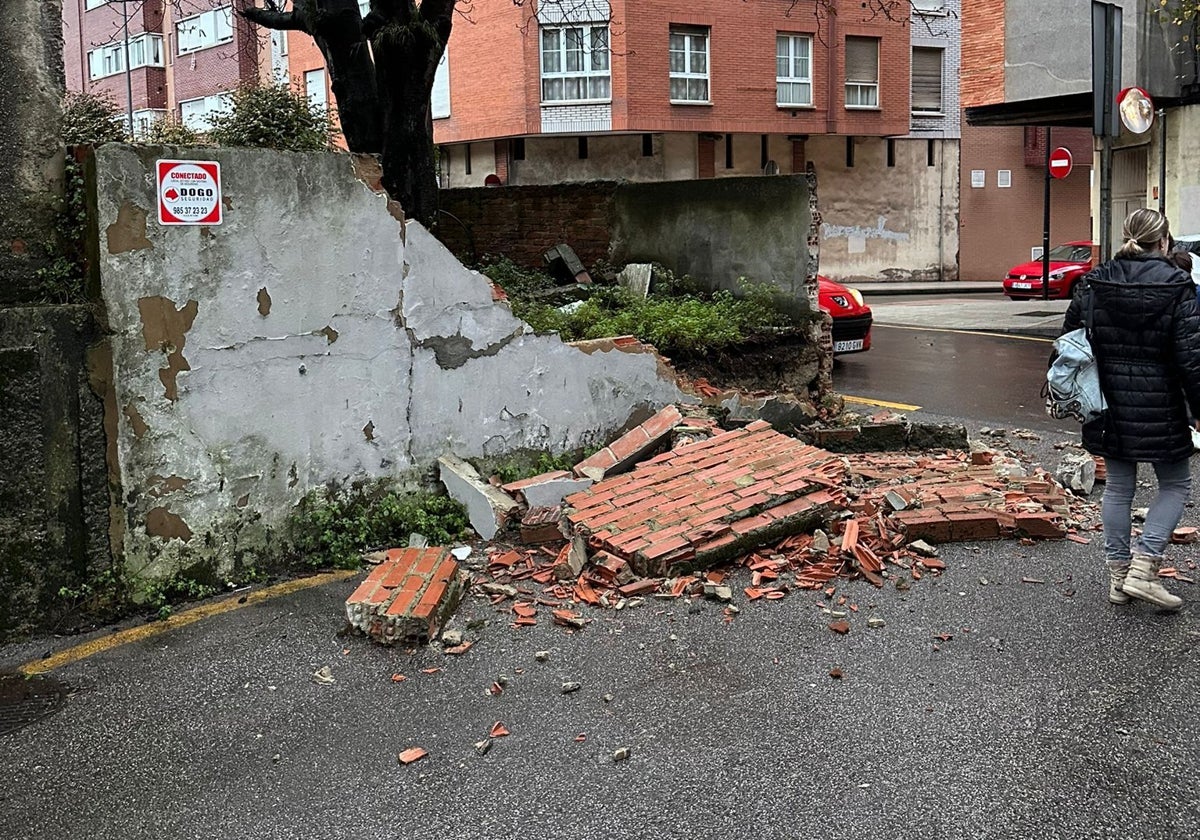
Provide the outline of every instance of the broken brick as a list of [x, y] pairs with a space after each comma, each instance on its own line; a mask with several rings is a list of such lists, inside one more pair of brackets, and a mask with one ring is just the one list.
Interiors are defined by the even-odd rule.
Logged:
[[421, 549], [412, 548], [389, 551], [387, 560], [377, 566], [345, 603], [346, 617], [352, 626], [384, 644], [392, 644], [404, 640], [424, 641], [434, 637], [457, 606], [467, 583], [466, 577], [459, 573], [458, 564], [447, 547], [432, 547]]
[[399, 763], [406, 765], [411, 764], [429, 755], [425, 749], [418, 747], [411, 747], [399, 753], [398, 758]]
[[522, 543], [529, 545], [535, 545], [563, 540], [564, 536], [560, 528], [561, 509], [557, 507], [533, 507], [522, 517], [520, 527], [520, 535]]

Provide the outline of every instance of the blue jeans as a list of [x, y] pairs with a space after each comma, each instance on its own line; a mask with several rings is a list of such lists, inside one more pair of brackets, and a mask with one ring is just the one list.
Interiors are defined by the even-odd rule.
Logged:
[[1156, 556], [1162, 556], [1173, 532], [1181, 519], [1191, 488], [1191, 475], [1189, 458], [1178, 462], [1153, 464], [1158, 483], [1158, 494], [1149, 507], [1142, 535], [1131, 544], [1131, 507], [1136, 488], [1138, 462], [1106, 458], [1107, 476], [1102, 503], [1102, 519], [1104, 532], [1106, 557], [1110, 567], [1124, 567], [1129, 565], [1132, 552]]

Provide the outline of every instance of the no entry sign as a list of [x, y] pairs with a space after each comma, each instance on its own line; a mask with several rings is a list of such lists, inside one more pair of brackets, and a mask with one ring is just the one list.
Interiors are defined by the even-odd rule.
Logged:
[[219, 225], [222, 220], [220, 166], [218, 162], [200, 161], [159, 160], [157, 164], [158, 222], [164, 225]]
[[1057, 179], [1064, 179], [1071, 173], [1073, 165], [1073, 159], [1069, 150], [1063, 147], [1058, 147], [1052, 153], [1049, 160], [1049, 170], [1051, 175]]

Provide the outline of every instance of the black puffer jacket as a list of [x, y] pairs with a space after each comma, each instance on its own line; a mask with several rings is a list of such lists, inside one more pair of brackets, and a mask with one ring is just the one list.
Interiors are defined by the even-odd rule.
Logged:
[[1100, 381], [1109, 407], [1104, 416], [1083, 426], [1084, 448], [1096, 455], [1140, 462], [1176, 462], [1193, 454], [1188, 421], [1188, 406], [1193, 416], [1200, 417], [1200, 316], [1195, 287], [1188, 275], [1160, 255], [1113, 259], [1090, 272], [1080, 284], [1065, 317], [1064, 333], [1084, 326], [1087, 295], [1094, 295], [1092, 344], [1099, 359]]

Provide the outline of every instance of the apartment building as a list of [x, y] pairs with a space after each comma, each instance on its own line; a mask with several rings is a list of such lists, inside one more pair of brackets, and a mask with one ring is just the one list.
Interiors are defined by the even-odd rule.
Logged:
[[64, 59], [68, 91], [103, 92], [133, 112], [133, 131], [139, 132], [169, 113], [196, 130], [208, 129], [210, 115], [227, 104], [230, 94], [239, 84], [261, 78], [265, 59], [260, 39], [264, 37], [257, 29], [234, 13], [235, 3], [216, 0], [63, 0]]
[[538, 10], [485, 0], [474, 4], [471, 22], [458, 21], [447, 52], [444, 97], [434, 96], [434, 134], [441, 151], [443, 186], [521, 185], [608, 179], [643, 181], [802, 173], [811, 161], [818, 172], [823, 224], [822, 272], [838, 277], [955, 277], [958, 149], [958, 0], [919, 0], [913, 13], [890, 18], [854, 2], [834, 2], [832, 14], [815, 14], [811, 5], [779, 0], [735, 4], [722, 0], [620, 0], [541, 4]]

